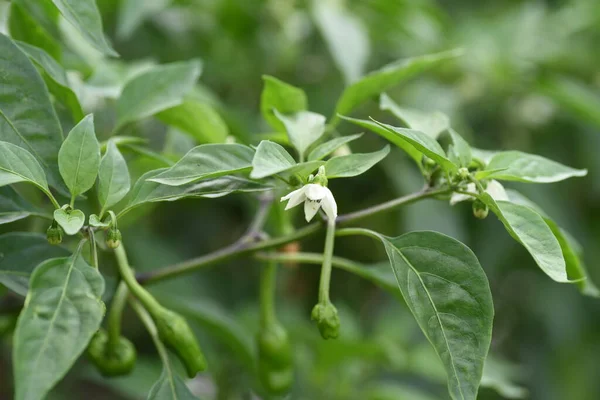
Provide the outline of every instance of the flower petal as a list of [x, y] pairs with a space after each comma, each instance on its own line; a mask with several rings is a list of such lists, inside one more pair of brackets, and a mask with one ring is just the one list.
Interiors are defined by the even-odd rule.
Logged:
[[331, 191], [327, 188], [324, 188], [328, 191], [325, 197], [321, 202], [321, 206], [324, 211], [329, 219], [333, 221], [337, 218], [338, 213], [337, 212], [337, 204], [333, 195]]
[[502, 184], [495, 180], [491, 180], [488, 184], [486, 190], [486, 191], [494, 200], [503, 201], [509, 201], [509, 198]]
[[287, 195], [281, 198], [280, 202], [281, 201], [289, 200], [288, 204], [286, 205], [285, 210], [287, 210], [296, 206], [300, 204], [304, 201], [306, 200], [305, 191], [306, 186], [303, 186], [302, 188], [295, 190], [291, 192]]
[[307, 199], [304, 204], [305, 217], [307, 222], [310, 222], [312, 219], [316, 214], [321, 206], [320, 202]]
[[320, 200], [324, 198], [327, 194], [328, 192], [330, 193], [329, 189], [325, 187], [318, 184], [308, 184], [304, 186], [306, 189], [305, 193], [307, 198], [311, 200]]

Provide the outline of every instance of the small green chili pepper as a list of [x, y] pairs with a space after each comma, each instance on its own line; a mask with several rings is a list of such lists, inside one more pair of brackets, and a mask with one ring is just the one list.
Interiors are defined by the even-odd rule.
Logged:
[[257, 336], [258, 352], [259, 357], [258, 368], [259, 378], [264, 388], [269, 394], [278, 395], [283, 395], [289, 392], [294, 382], [294, 375], [292, 353], [292, 348], [287, 333], [283, 327], [277, 323], [271, 325], [262, 329]]
[[136, 358], [136, 351], [134, 345], [126, 338], [122, 336], [118, 338], [118, 342], [113, 344], [109, 343], [109, 338], [106, 330], [99, 330], [92, 339], [88, 347], [87, 352], [88, 356], [92, 362], [104, 376], [111, 377], [125, 375], [129, 374], [134, 369]]

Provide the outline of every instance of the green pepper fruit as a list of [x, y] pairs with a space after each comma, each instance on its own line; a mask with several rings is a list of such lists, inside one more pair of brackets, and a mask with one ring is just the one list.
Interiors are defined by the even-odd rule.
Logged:
[[472, 206], [473, 214], [476, 218], [480, 219], [484, 219], [488, 216], [489, 210], [488, 206], [478, 199], [477, 199], [473, 202]]
[[191, 379], [199, 372], [204, 371], [207, 367], [206, 359], [193, 333], [186, 320], [181, 315], [162, 307], [156, 310], [149, 310], [156, 324], [160, 339], [170, 348], [176, 353], [184, 365], [188, 375]]
[[127, 338], [120, 336], [117, 343], [111, 344], [107, 332], [101, 329], [95, 334], [90, 343], [87, 350], [87, 354], [91, 361], [98, 369], [103, 376], [110, 377], [120, 376], [129, 374], [134, 369], [136, 358], [136, 351], [134, 346]]
[[265, 389], [269, 394], [276, 395], [282, 395], [286, 394], [290, 391], [294, 381], [294, 375], [292, 355], [292, 349], [288, 335], [284, 328], [276, 322], [267, 327], [262, 329], [257, 336], [258, 352], [259, 358], [258, 367], [259, 379]]
[[325, 339], [332, 339], [337, 338], [339, 334], [340, 322], [336, 307], [330, 302], [323, 303], [318, 303], [313, 309], [311, 315], [311, 319], [317, 322], [318, 327], [322, 337]]
[[106, 236], [106, 244], [109, 248], [114, 249], [118, 248], [121, 242], [122, 238], [121, 232], [116, 228], [111, 228], [107, 231]]
[[55, 222], [57, 221], [53, 221], [51, 225], [47, 230], [47, 242], [53, 245], [57, 245], [61, 243], [63, 239], [63, 231], [61, 227]]

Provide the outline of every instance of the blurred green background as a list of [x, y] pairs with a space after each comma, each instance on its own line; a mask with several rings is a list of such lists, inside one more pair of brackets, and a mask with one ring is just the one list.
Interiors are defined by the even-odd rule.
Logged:
[[[127, 78], [148, 65], [199, 58], [204, 69], [194, 95], [214, 105], [237, 141], [255, 144], [270, 133], [258, 110], [264, 74], [273, 75], [307, 91], [311, 110], [330, 116], [343, 87], [357, 77], [396, 59], [459, 47], [465, 48], [465, 55], [387, 92], [400, 105], [449, 113], [454, 127], [474, 146], [485, 149], [515, 149], [538, 154], [590, 172], [587, 177], [549, 185], [511, 185], [538, 203], [582, 244], [591, 279], [600, 283], [600, 156], [600, 2], [596, 0], [499, 1], [369, 0], [325, 1], [253, 0], [98, 0], [106, 30], [121, 58], [108, 60], [84, 46], [65, 25], [65, 43], [56, 44], [85, 111], [95, 113], [100, 140], [107, 138], [115, 122], [114, 98]], [[596, 400], [600, 398], [600, 301], [580, 295], [575, 286], [555, 283], [539, 271], [526, 251], [509, 237], [496, 219], [474, 220], [469, 204], [451, 207], [445, 202], [429, 200], [364, 222], [366, 226], [394, 236], [412, 230], [437, 230], [459, 239], [475, 251], [490, 280], [496, 313], [491, 351], [493, 364], [488, 365], [479, 399], [523, 398], [545, 400]], [[341, 339], [324, 342], [308, 318], [317, 297], [318, 267], [286, 265], [279, 277], [278, 310], [296, 345], [297, 380], [292, 399], [447, 400], [444, 373], [407, 309], [395, 298], [352, 274], [335, 269], [332, 280], [332, 298], [342, 314]], [[208, 354], [211, 370], [190, 383], [194, 392], [209, 399], [252, 399], [248, 371], [222, 327], [223, 323], [251, 342], [257, 329], [258, 262], [244, 258], [151, 287], [154, 293], [168, 305], [186, 309]], [[215, 200], [189, 200], [144, 208], [123, 222], [123, 235], [136, 270], [149, 270], [197, 256], [229, 244], [242, 234], [255, 208], [254, 198], [237, 195]], [[130, 310], [126, 312], [124, 333], [137, 344], [141, 359], [131, 377], [108, 380], [101, 378], [84, 359], [53, 392], [52, 399], [143, 399], [160, 372], [160, 365], [149, 337]], [[399, 149], [361, 177], [330, 183], [341, 213], [353, 211], [421, 188], [420, 175]], [[197, 143], [192, 139], [152, 118], [118, 133], [147, 138], [154, 152], [169, 159], [176, 159]], [[385, 261], [384, 249], [367, 239], [341, 238], [336, 241], [336, 254], [366, 263]], [[0, 398], [11, 398], [10, 348], [7, 342], [0, 348]], [[161, 159], [132, 152], [128, 156], [134, 178], [149, 169], [163, 166]], [[373, 101], [355, 114], [392, 123], [396, 122]], [[380, 148], [383, 139], [368, 133], [351, 149], [364, 152]], [[303, 242], [303, 250], [322, 252], [322, 236]], [[30, 221], [3, 226], [0, 232], [32, 229]], [[337, 130], [342, 134], [357, 133], [356, 127], [342, 123]], [[0, 15], [7, 16], [8, 2], [0, 3]], [[104, 257], [109, 276], [112, 258]], [[33, 228], [42, 231], [45, 227], [34, 221]]]

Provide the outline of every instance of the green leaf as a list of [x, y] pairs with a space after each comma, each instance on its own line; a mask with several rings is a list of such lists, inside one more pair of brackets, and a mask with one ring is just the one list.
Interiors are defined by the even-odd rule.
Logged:
[[60, 208], [55, 210], [53, 215], [54, 219], [63, 229], [67, 235], [74, 235], [78, 233], [83, 226], [85, 222], [85, 214], [80, 210], [74, 209], [68, 211], [62, 208]]
[[494, 154], [486, 168], [488, 170], [503, 169], [491, 175], [494, 179], [525, 182], [532, 183], [549, 183], [556, 182], [573, 177], [581, 177], [587, 175], [587, 170], [580, 170], [569, 167], [543, 157], [518, 151], [505, 151]]
[[89, 217], [89, 225], [93, 227], [104, 228], [110, 227], [110, 223], [104, 222], [101, 221], [98, 215], [92, 213]]
[[58, 62], [42, 49], [23, 42], [17, 42], [17, 44], [43, 72], [42, 76], [51, 93], [62, 103], [69, 109], [74, 121], [78, 121], [85, 117], [78, 99], [76, 95], [70, 87], [67, 78], [66, 72]]
[[104, 281], [98, 270], [88, 265], [78, 252], [71, 257], [48, 260], [37, 267], [31, 276], [29, 292], [23, 309], [18, 320], [13, 343], [13, 352], [16, 400], [42, 400], [51, 388], [59, 381], [75, 362], [99, 327], [105, 312], [105, 307], [101, 299], [104, 289]]
[[43, 169], [36, 160], [34, 156], [24, 149], [11, 143], [0, 141], [0, 187], [10, 184], [20, 182], [28, 182], [32, 183], [48, 194], [49, 190]]
[[119, 127], [129, 122], [133, 122], [153, 115], [159, 112], [182, 104], [184, 97], [193, 87], [201, 73], [201, 63], [197, 60], [178, 62], [153, 67], [145, 72], [138, 75], [131, 80], [127, 82], [117, 103], [117, 126]]
[[326, 118], [319, 114], [307, 111], [301, 111], [291, 115], [285, 115], [274, 109], [275, 115], [284, 125], [291, 143], [298, 151], [301, 159], [309, 147], [322, 136], [325, 130], [325, 124]]
[[165, 8], [170, 2], [170, 0], [121, 0], [118, 15], [118, 21], [116, 31], [116, 35], [120, 40], [128, 39], [144, 21], [144, 20]]
[[182, 379], [175, 373], [170, 365], [165, 365], [161, 374], [157, 382], [152, 387], [148, 395], [147, 400], [198, 400], [198, 398], [192, 394]]
[[450, 128], [448, 132], [452, 142], [448, 150], [448, 154], [453, 160], [455, 164], [461, 167], [468, 167], [471, 162], [472, 158], [471, 148], [467, 142], [457, 132]]
[[476, 257], [466, 246], [452, 238], [436, 232], [412, 232], [396, 238], [387, 237], [371, 231], [360, 229], [361, 233], [381, 240], [384, 245], [401, 292], [406, 302], [423, 332], [435, 349], [443, 364], [448, 376], [448, 388], [453, 400], [476, 400], [485, 359], [489, 350], [494, 312], [491, 294], [487, 278]]
[[388, 95], [384, 93], [380, 97], [380, 109], [383, 110], [390, 111], [393, 115], [399, 119], [409, 128], [422, 132], [435, 139], [450, 127], [450, 121], [447, 115], [439, 111], [431, 112], [425, 112], [413, 109], [401, 107], [391, 99]]
[[[44, 169], [52, 186], [58, 185], [60, 181], [57, 165], [57, 155], [63, 138], [60, 124], [51, 103], [47, 87], [35, 67], [25, 53], [18, 48], [8, 37], [0, 34], [0, 88], [0, 141], [8, 142], [21, 147], [31, 153]], [[27, 98], [27, 107], [23, 107], [23, 100]]]
[[197, 143], [223, 143], [229, 134], [229, 130], [226, 123], [219, 114], [210, 104], [200, 102], [194, 99], [186, 99], [182, 104], [168, 109], [161, 112], [156, 115], [157, 118], [166, 124], [177, 128], [183, 132], [194, 138]]
[[27, 217], [33, 214], [40, 214], [38, 210], [36, 210], [34, 206], [30, 204], [18, 195], [12, 187], [8, 186], [0, 187], [0, 225], [16, 221]]
[[119, 217], [123, 215], [134, 208], [143, 204], [152, 202], [173, 201], [185, 198], [203, 197], [210, 198], [221, 197], [232, 193], [243, 192], [255, 192], [271, 190], [272, 186], [266, 185], [238, 177], [232, 176], [227, 176], [211, 179], [196, 183], [189, 183], [185, 185], [177, 186], [164, 185], [153, 181], [151, 179], [169, 169], [164, 168], [150, 171], [140, 177], [131, 190], [128, 203], [124, 210], [119, 213]]
[[483, 387], [492, 388], [503, 397], [509, 399], [524, 399], [529, 397], [527, 389], [513, 382], [523, 376], [524, 370], [518, 366], [490, 354], [487, 359], [485, 365], [481, 385]]
[[275, 109], [284, 114], [292, 114], [301, 111], [306, 110], [308, 106], [307, 97], [303, 90], [288, 84], [274, 77], [267, 75], [263, 75], [264, 86], [261, 95], [261, 112], [264, 118], [272, 128], [279, 132], [284, 132], [285, 128], [283, 124], [274, 114]]
[[363, 120], [344, 117], [342, 118], [347, 121], [368, 129], [380, 135], [402, 149], [420, 165], [423, 154], [434, 160], [446, 170], [453, 171], [457, 170], [457, 166], [452, 161], [448, 159], [441, 145], [434, 139], [422, 132], [410, 129], [394, 127], [374, 121]]
[[345, 89], [337, 103], [334, 115], [330, 124], [334, 126], [339, 122], [339, 114], [343, 115], [351, 113], [354, 109], [369, 99], [406, 80], [428, 69], [436, 66], [446, 61], [462, 55], [463, 50], [453, 50], [444, 52], [400, 60], [396, 61], [368, 74], [361, 79]]
[[128, 168], [125, 160], [119, 151], [114, 141], [110, 140], [108, 144], [106, 153], [103, 157], [99, 166], [97, 190], [99, 202], [103, 210], [107, 209], [120, 201], [129, 191], [131, 186]]
[[51, 258], [69, 256], [69, 251], [63, 247], [49, 244], [45, 235], [35, 233], [21, 232], [9, 232], [0, 236], [0, 282], [19, 295], [26, 296], [28, 291], [30, 275], [36, 266], [42, 262]]
[[328, 141], [321, 144], [316, 147], [309, 153], [308, 157], [308, 161], [320, 160], [332, 153], [339, 148], [344, 145], [352, 141], [359, 139], [363, 134], [361, 133], [359, 134], [339, 137]]
[[296, 162], [293, 158], [281, 145], [267, 140], [263, 140], [259, 144], [254, 155], [252, 162], [252, 170], [250, 177], [254, 179], [261, 179], [288, 170], [296, 165]]
[[94, 131], [94, 122], [93, 115], [89, 114], [72, 129], [60, 148], [58, 156], [58, 163], [60, 172], [66, 185], [69, 189], [73, 198], [89, 190], [95, 183], [98, 172], [100, 160], [100, 147]]
[[213, 178], [239, 172], [243, 172], [251, 168], [254, 151], [248, 146], [237, 144], [208, 144], [198, 146], [189, 151], [184, 157], [169, 169], [150, 179], [163, 185], [178, 186], [183, 185], [203, 179]]
[[324, 38], [331, 54], [336, 64], [343, 74], [346, 84], [349, 84], [357, 80], [363, 75], [365, 66], [369, 56], [370, 48], [368, 34], [366, 29], [359, 19], [349, 12], [339, 1], [331, 0], [318, 0], [313, 2], [313, 14], [316, 24]]
[[[52, 4], [45, 1], [34, 0], [39, 4], [36, 6], [32, 0], [18, 0], [11, 2], [10, 7], [8, 21], [8, 26], [11, 38], [16, 41], [17, 40], [31, 44], [43, 49], [55, 57], [60, 57], [61, 53], [60, 43], [42, 26], [38, 22], [30, 12], [31, 7], [40, 7], [41, 12], [47, 11], [42, 8], [50, 6], [58, 18], [58, 13]], [[57, 27], [57, 18], [54, 18], [54, 27]]]
[[569, 282], [567, 274], [565, 261], [560, 245], [558, 241], [546, 223], [540, 215], [528, 207], [505, 201], [500, 201], [496, 202], [488, 193], [482, 193], [479, 197], [496, 215], [504, 225], [506, 229], [513, 238], [524, 246], [534, 259], [539, 267], [551, 278], [558, 282]]
[[114, 51], [104, 36], [101, 16], [94, 0], [51, 0], [65, 18], [79, 31], [89, 44], [101, 52], [106, 55], [118, 57], [118, 53]]
[[351, 177], [359, 175], [365, 172], [388, 155], [391, 147], [387, 144], [384, 148], [376, 152], [360, 154], [351, 154], [342, 156], [334, 157], [328, 160], [325, 165], [325, 170], [327, 178], [331, 179], [334, 178]]

